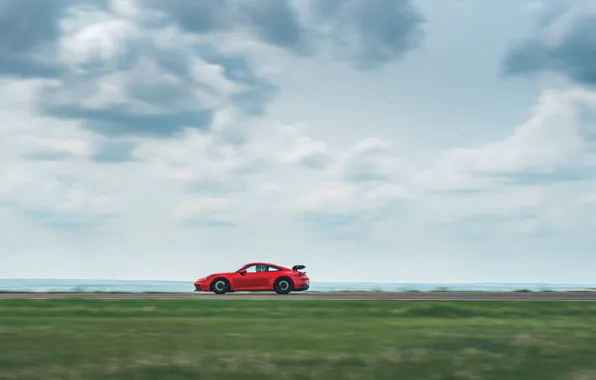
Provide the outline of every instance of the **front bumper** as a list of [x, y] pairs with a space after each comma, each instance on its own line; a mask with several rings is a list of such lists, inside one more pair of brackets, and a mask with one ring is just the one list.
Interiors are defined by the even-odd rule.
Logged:
[[209, 291], [208, 287], [207, 287], [204, 283], [202, 287], [200, 284], [194, 284], [195, 288], [194, 292], [195, 291]]

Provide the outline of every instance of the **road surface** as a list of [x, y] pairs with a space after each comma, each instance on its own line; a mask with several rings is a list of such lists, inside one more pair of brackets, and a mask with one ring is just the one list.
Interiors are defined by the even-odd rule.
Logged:
[[529, 301], [596, 301], [596, 291], [576, 292], [301, 292], [297, 292], [286, 295], [278, 295], [274, 293], [230, 293], [223, 295], [218, 295], [211, 293], [196, 293], [192, 292], [186, 293], [123, 293], [117, 294], [111, 293], [0, 293], [0, 299], [57, 299], [72, 298], [95, 299], [227, 299], [259, 299], [282, 300], [402, 300], [454, 300], [469, 301], [496, 300]]

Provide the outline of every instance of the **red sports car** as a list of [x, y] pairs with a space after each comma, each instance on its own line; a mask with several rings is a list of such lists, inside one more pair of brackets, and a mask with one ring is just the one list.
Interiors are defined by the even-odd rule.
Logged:
[[306, 267], [303, 265], [295, 265], [291, 269], [270, 263], [254, 262], [245, 265], [235, 272], [211, 274], [194, 282], [195, 291], [211, 291], [217, 294], [225, 294], [226, 292], [243, 291], [274, 291], [279, 294], [287, 294], [293, 291], [304, 291], [309, 289], [310, 283], [309, 279], [305, 272], [300, 271]]

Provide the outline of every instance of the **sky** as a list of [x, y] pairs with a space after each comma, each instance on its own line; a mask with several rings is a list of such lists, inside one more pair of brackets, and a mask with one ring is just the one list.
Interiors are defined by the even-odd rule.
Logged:
[[596, 54], [596, 1], [584, 0], [192, 0], [2, 0], [0, 10], [0, 278], [152, 279], [192, 281], [212, 272], [231, 271], [250, 261], [266, 261], [287, 266], [303, 263], [312, 281], [596, 283]]

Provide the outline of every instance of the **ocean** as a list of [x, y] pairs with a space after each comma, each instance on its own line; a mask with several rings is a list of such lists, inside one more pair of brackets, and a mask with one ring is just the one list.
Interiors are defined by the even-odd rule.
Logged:
[[[5, 292], [130, 292], [134, 293], [151, 292], [166, 292], [179, 293], [192, 292], [194, 289], [192, 281], [151, 281], [117, 280], [33, 279], [0, 279], [0, 291]], [[556, 291], [596, 289], [596, 284], [548, 284], [526, 283], [470, 283], [452, 284], [430, 283], [397, 283], [351, 282], [312, 282], [310, 291], [383, 291], [387, 292], [394, 291], [430, 291], [439, 290], [462, 291], [514, 291], [518, 290], [539, 291], [551, 290]]]

